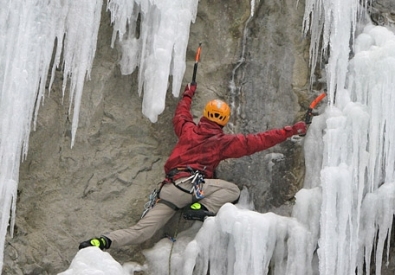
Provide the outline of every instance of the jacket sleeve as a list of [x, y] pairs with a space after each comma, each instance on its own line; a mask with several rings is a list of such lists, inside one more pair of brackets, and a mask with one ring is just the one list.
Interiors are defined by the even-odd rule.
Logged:
[[268, 131], [255, 134], [251, 134], [245, 135], [242, 134], [225, 136], [225, 142], [223, 142], [222, 155], [223, 159], [230, 158], [237, 158], [249, 155], [267, 149], [276, 145], [284, 141], [289, 137], [293, 135], [283, 129], [273, 129]]
[[193, 97], [195, 92], [196, 86], [192, 86], [188, 84], [185, 88], [182, 98], [178, 104], [173, 119], [173, 124], [174, 130], [178, 138], [182, 134], [183, 130], [185, 130], [184, 126], [195, 126], [195, 124], [193, 120], [193, 117], [190, 111], [192, 101], [192, 97]]

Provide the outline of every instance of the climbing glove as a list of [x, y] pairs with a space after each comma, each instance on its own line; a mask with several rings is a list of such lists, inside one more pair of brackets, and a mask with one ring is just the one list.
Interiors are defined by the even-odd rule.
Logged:
[[187, 96], [191, 98], [193, 97], [197, 87], [197, 83], [188, 83], [185, 88], [183, 95], [183, 96]]
[[301, 121], [300, 121], [291, 126], [286, 126], [283, 128], [287, 136], [290, 137], [294, 135], [298, 135], [303, 136], [305, 135], [307, 130], [305, 122]]

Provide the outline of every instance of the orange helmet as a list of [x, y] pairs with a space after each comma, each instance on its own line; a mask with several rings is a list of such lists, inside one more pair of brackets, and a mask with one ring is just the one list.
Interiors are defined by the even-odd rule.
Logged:
[[230, 116], [230, 107], [224, 102], [220, 100], [216, 99], [209, 102], [206, 105], [203, 112], [203, 116], [212, 121], [222, 126], [225, 126], [229, 120]]

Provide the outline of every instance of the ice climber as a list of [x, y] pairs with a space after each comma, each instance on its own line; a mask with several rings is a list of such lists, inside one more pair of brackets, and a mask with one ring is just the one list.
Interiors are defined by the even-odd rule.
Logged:
[[183, 215], [185, 219], [203, 220], [208, 216], [214, 216], [222, 205], [229, 202], [233, 203], [237, 201], [241, 191], [236, 184], [220, 179], [214, 179], [214, 172], [220, 161], [230, 158], [238, 158], [264, 150], [284, 141], [294, 135], [304, 135], [306, 131], [306, 124], [302, 121], [290, 126], [286, 126], [281, 129], [274, 129], [254, 134], [224, 134], [223, 129], [230, 117], [230, 108], [226, 103], [220, 100], [211, 100], [204, 108], [203, 115], [197, 125], [194, 123], [190, 108], [197, 87], [196, 83], [187, 85], [180, 101], [177, 106], [173, 121], [174, 128], [178, 141], [164, 167], [166, 177], [158, 191], [158, 200], [148, 212], [134, 225], [128, 228], [113, 231], [80, 243], [79, 249], [95, 245], [101, 249], [116, 248], [123, 246], [139, 244], [150, 238], [171, 219], [177, 210], [185, 208]]

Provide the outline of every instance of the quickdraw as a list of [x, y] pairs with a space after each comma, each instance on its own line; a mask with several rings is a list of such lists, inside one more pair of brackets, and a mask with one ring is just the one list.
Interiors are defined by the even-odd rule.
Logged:
[[142, 214], [140, 218], [143, 218], [149, 211], [150, 210], [154, 207], [158, 200], [159, 199], [158, 196], [160, 189], [154, 189], [152, 193], [149, 196], [149, 201], [144, 204], [144, 209]]
[[[202, 184], [205, 183], [203, 173], [198, 170], [193, 170], [192, 168], [188, 167], [188, 169], [191, 174], [192, 175], [184, 179], [180, 182], [174, 183], [176, 187], [183, 191], [194, 195], [197, 200], [203, 199], [204, 198]], [[192, 187], [190, 190], [183, 189], [178, 185], [190, 181], [191, 181]]]
[[199, 172], [201, 171], [196, 170], [194, 173], [193, 177], [191, 182], [193, 186], [193, 192], [196, 198], [197, 199], [199, 200], [204, 198], [202, 185], [205, 181], [203, 175]]

